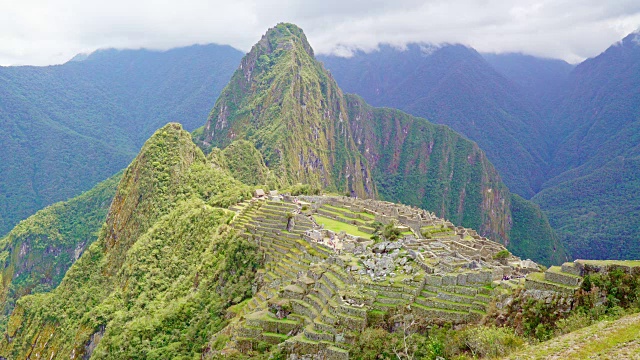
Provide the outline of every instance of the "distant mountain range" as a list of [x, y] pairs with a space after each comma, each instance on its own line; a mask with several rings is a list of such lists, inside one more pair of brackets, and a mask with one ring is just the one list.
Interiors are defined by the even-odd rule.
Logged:
[[209, 45], [189, 47], [162, 52], [142, 50], [102, 50], [85, 57], [82, 61], [71, 61], [63, 65], [43, 67], [0, 67], [0, 144], [3, 148], [0, 164], [0, 234], [5, 234], [18, 222], [46, 205], [75, 196], [124, 168], [133, 158], [145, 140], [158, 128], [170, 121], [178, 121], [191, 130], [200, 125], [211, 109], [211, 105], [229, 79], [242, 55], [239, 51], [227, 46]]

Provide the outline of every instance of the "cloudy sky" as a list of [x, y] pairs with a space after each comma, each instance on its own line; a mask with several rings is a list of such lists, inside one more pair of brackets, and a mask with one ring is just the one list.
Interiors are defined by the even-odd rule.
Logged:
[[464, 43], [484, 52], [520, 52], [546, 57], [561, 58], [574, 63], [596, 55], [640, 26], [640, 0], [427, 0], [323, 0], [319, 1], [269, 0], [233, 0], [225, 1], [203, 0], [162, 1], [140, 0], [0, 0], [0, 65], [32, 64], [39, 65], [62, 63], [79, 53], [107, 47], [164, 49], [198, 43], [228, 44], [246, 52], [269, 27], [279, 22], [292, 22], [302, 27], [317, 53], [346, 53], [355, 48], [370, 50], [380, 43], [389, 43], [400, 46], [409, 42]]

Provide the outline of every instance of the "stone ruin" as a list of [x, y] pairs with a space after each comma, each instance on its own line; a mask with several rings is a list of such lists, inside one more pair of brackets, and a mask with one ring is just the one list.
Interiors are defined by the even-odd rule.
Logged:
[[[264, 269], [259, 270], [253, 298], [238, 308], [228, 333], [235, 334], [226, 347], [244, 351], [252, 350], [261, 341], [284, 346], [297, 354], [307, 354], [332, 359], [348, 359], [347, 346], [363, 328], [402, 308], [404, 313], [436, 324], [447, 323], [459, 324], [477, 321], [483, 317], [495, 283], [517, 281], [528, 273], [540, 271], [536, 263], [510, 255], [502, 245], [479, 235], [473, 230], [459, 227], [423, 209], [381, 201], [332, 196], [293, 196], [270, 194], [231, 207], [237, 214], [233, 224], [245, 237], [259, 245], [263, 255]], [[393, 241], [380, 236], [375, 230], [391, 222], [401, 235]]]

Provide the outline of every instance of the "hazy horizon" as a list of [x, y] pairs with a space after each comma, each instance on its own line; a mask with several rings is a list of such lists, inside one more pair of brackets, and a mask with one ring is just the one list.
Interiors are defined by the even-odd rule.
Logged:
[[640, 3], [633, 1], [602, 2], [569, 0], [560, 2], [538, 1], [533, 2], [485, 1], [426, 1], [404, 0], [395, 2], [352, 0], [305, 3], [288, 0], [213, 2], [202, 0], [189, 0], [179, 4], [161, 5], [145, 0], [133, 3], [117, 0], [108, 3], [71, 0], [60, 0], [45, 2], [33, 0], [5, 5], [3, 11], [5, 19], [0, 24], [0, 65], [47, 65], [64, 63], [80, 53], [89, 53], [103, 48], [164, 50], [196, 44], [212, 44], [229, 45], [245, 53], [271, 27], [280, 22], [291, 22], [301, 27], [318, 54], [348, 54], [355, 50], [371, 51], [381, 44], [402, 47], [409, 43], [464, 44], [484, 53], [521, 53], [538, 57], [561, 59], [574, 64], [597, 55], [613, 44], [640, 27]]

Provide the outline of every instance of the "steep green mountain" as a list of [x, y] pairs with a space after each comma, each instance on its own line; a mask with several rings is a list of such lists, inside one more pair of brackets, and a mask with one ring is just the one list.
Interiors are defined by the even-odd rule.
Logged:
[[545, 254], [534, 259], [548, 263], [563, 259], [561, 250], [547, 223], [544, 232], [550, 236], [537, 239], [530, 238], [533, 233], [540, 234], [536, 228], [529, 228], [534, 222], [517, 223], [520, 239], [512, 236], [513, 219], [511, 209], [511, 195], [498, 174], [477, 145], [444, 126], [439, 126], [396, 110], [372, 108], [358, 97], [343, 94], [333, 79], [316, 59], [302, 31], [293, 25], [281, 24], [267, 32], [245, 57], [217, 102], [205, 126], [194, 133], [203, 148], [216, 147], [224, 148], [237, 139], [249, 140], [262, 153], [266, 164], [285, 184], [308, 183], [321, 186], [332, 191], [345, 192], [362, 197], [379, 196], [390, 201], [398, 201], [430, 210], [461, 225], [478, 229], [483, 234], [512, 246], [520, 242], [531, 244], [519, 256], [529, 257], [533, 254]]
[[277, 188], [281, 186], [280, 182], [265, 164], [262, 155], [251, 142], [244, 140], [236, 140], [230, 144], [223, 151], [216, 148], [212, 149], [213, 151], [208, 155], [212, 160], [219, 164], [222, 169], [227, 169], [235, 179], [239, 179], [244, 183], [248, 185], [267, 185], [271, 188]]
[[534, 196], [544, 180], [544, 171], [548, 158], [547, 149], [540, 128], [540, 121], [534, 105], [526, 99], [526, 90], [501, 75], [475, 50], [461, 45], [445, 45], [438, 47], [411, 43], [404, 51], [385, 45], [370, 53], [357, 52], [351, 57], [324, 56], [319, 58], [331, 72], [343, 89], [361, 96], [372, 105], [397, 108], [416, 116], [424, 117], [434, 122], [447, 125], [480, 145], [497, 169], [510, 190], [526, 198]]
[[38, 212], [20, 223], [0, 241], [0, 255], [2, 262], [0, 296], [1, 316], [0, 325], [4, 330], [6, 323], [6, 317], [11, 311], [17, 299], [27, 294], [51, 291], [58, 285], [68, 269], [97, 237], [98, 232], [103, 224], [121, 174], [119, 174], [99, 184], [89, 191], [68, 201], [54, 204]]
[[257, 261], [255, 246], [236, 236], [227, 225], [233, 213], [220, 208], [239, 202], [250, 195], [251, 190], [231, 177], [227, 171], [215, 168], [191, 140], [191, 136], [177, 124], [168, 124], [154, 134], [122, 176], [105, 222], [97, 239], [71, 268], [57, 288], [49, 293], [24, 296], [17, 303], [7, 327], [7, 335], [0, 344], [0, 354], [6, 358], [47, 357], [137, 358], [143, 355], [158, 358], [192, 357], [200, 353], [209, 336], [224, 324], [224, 309], [249, 295]]
[[640, 155], [640, 35], [634, 32], [599, 55], [578, 65], [571, 74], [561, 100], [548, 122], [549, 138], [558, 145], [554, 152], [548, 177], [541, 192], [533, 198], [550, 216], [552, 223], [574, 256], [599, 259], [616, 258], [631, 259], [639, 256], [640, 233], [638, 223], [640, 205], [638, 160]]
[[509, 193], [496, 171], [476, 144], [465, 139], [446, 126], [432, 124], [423, 119], [414, 117], [398, 110], [371, 107], [356, 95], [346, 95], [351, 125], [355, 138], [373, 171], [373, 177], [377, 184], [382, 198], [417, 206], [434, 211], [437, 215], [449, 219], [455, 223], [477, 228], [480, 232], [508, 243], [511, 220]]
[[557, 231], [563, 243], [575, 258], [606, 259], [640, 259], [640, 200], [637, 193], [640, 188], [640, 157], [627, 158], [617, 157], [602, 167], [588, 174], [545, 189], [535, 196], [533, 200], [541, 206], [548, 213], [551, 224]]
[[0, 67], [0, 144], [4, 150], [0, 164], [0, 237], [21, 220], [53, 202], [67, 199], [93, 187], [97, 183], [111, 176], [126, 166], [136, 154], [142, 144], [155, 130], [169, 121], [179, 121], [191, 130], [201, 123], [210, 110], [212, 98], [216, 97], [229, 78], [242, 55], [239, 51], [226, 46], [208, 45], [176, 49], [164, 52], [141, 50], [104, 50], [91, 54], [82, 61], [72, 61], [59, 66], [37, 67]]
[[259, 41], [243, 59], [240, 66], [220, 96], [200, 136], [204, 146], [226, 147], [235, 139], [249, 139], [263, 155], [267, 166], [290, 185], [300, 182], [335, 190], [346, 191], [358, 196], [373, 197], [376, 193], [369, 174], [369, 170], [353, 142], [347, 119], [346, 106], [341, 91], [314, 57], [313, 51], [301, 30], [295, 26], [282, 24], [272, 29]]

